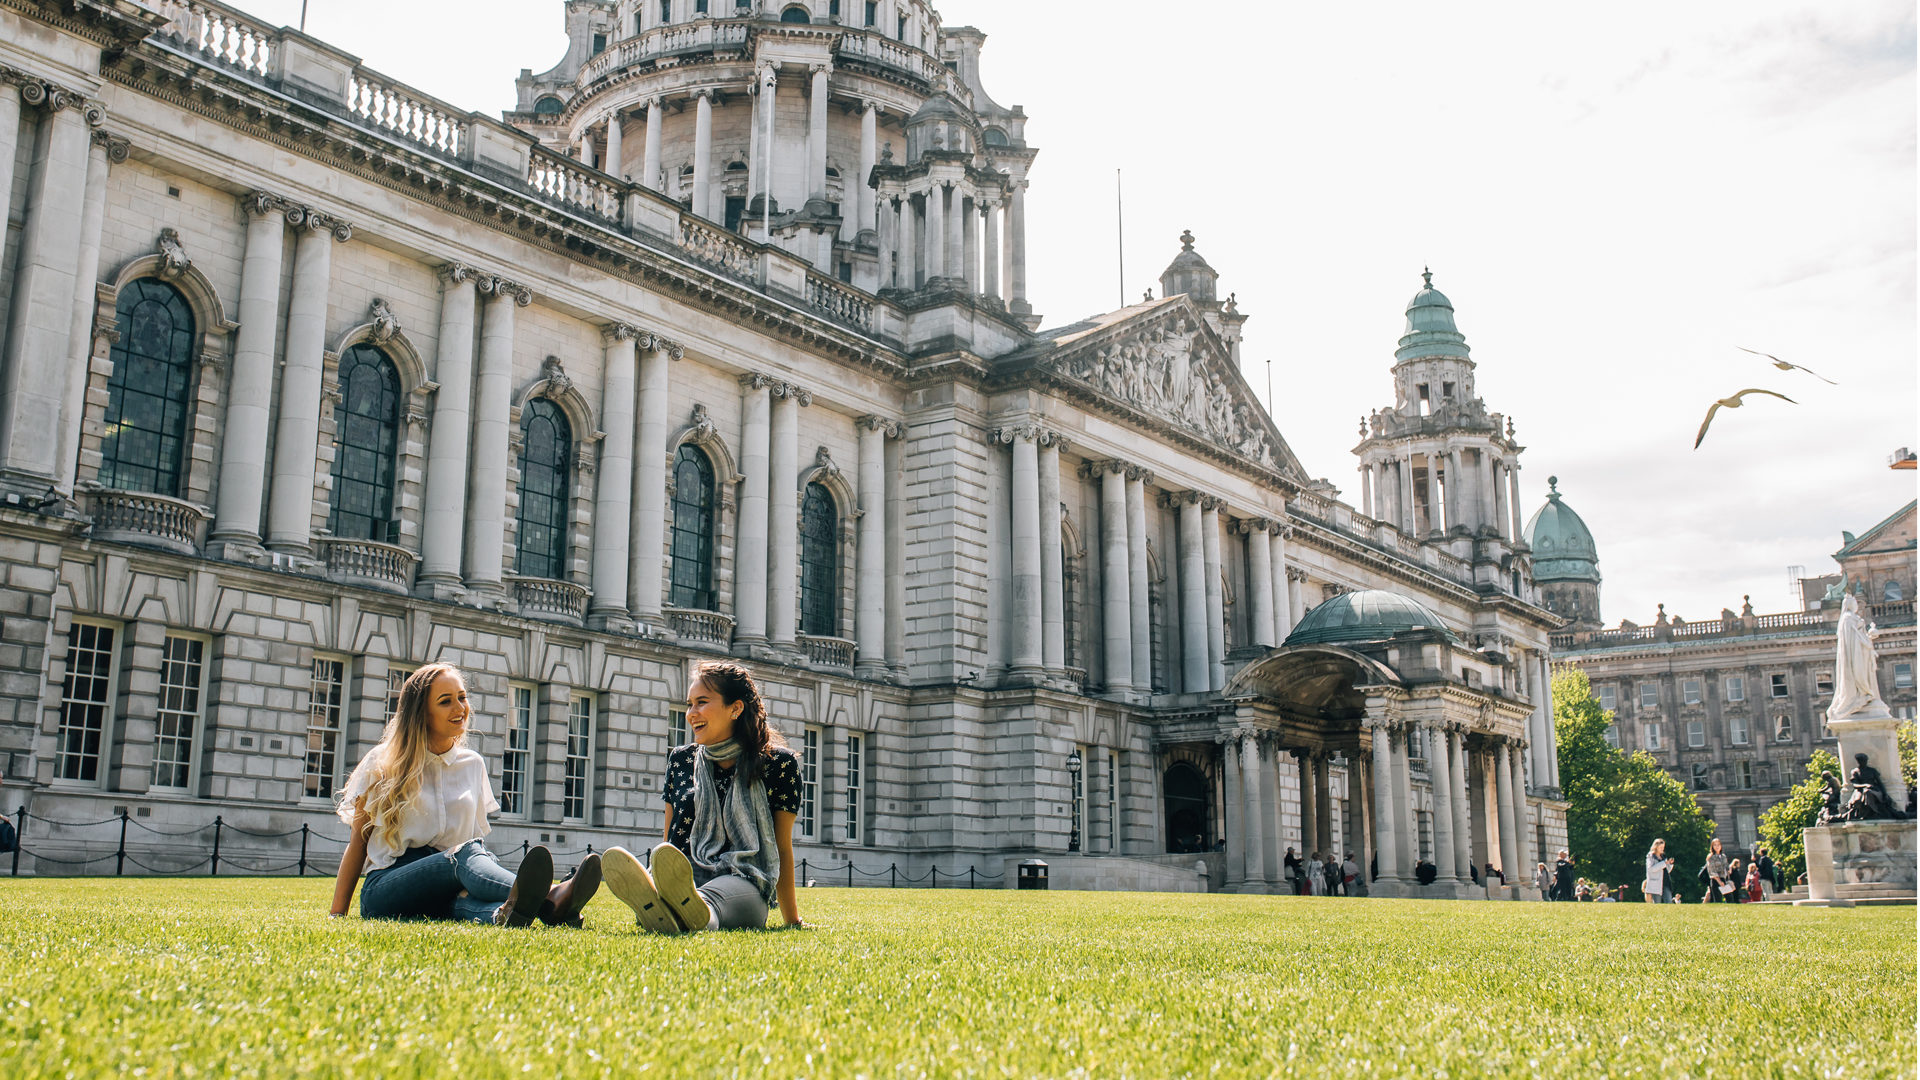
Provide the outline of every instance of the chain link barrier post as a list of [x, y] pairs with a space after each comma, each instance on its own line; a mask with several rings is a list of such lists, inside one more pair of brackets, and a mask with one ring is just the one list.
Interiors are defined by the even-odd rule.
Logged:
[[223, 823], [222, 816], [216, 815], [214, 826], [214, 833], [210, 872], [211, 876], [217, 876], [219, 868], [220, 846]]
[[129, 815], [127, 810], [123, 808], [120, 813], [120, 825], [119, 840], [116, 855], [116, 876], [123, 876], [126, 856], [126, 839]]
[[299, 876], [305, 877], [307, 867], [309, 832], [309, 826], [303, 823], [301, 829], [301, 850], [298, 862]]

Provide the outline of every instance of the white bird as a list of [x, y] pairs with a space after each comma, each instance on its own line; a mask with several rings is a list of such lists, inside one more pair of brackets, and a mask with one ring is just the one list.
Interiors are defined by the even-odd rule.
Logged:
[[1794, 400], [1776, 392], [1764, 389], [1748, 388], [1740, 391], [1733, 395], [1719, 399], [1709, 408], [1697, 435], [1695, 449], [1701, 444], [1716, 413], [1722, 408], [1740, 408], [1744, 403], [1742, 399], [1749, 394], [1763, 394], [1776, 397], [1788, 402], [1798, 404]]
[[1743, 351], [1762, 356], [1770, 360], [1775, 367], [1782, 371], [1800, 370], [1821, 379], [1831, 385], [1838, 385], [1835, 381], [1826, 378], [1808, 368], [1782, 360], [1775, 356], [1743, 347], [1736, 347]]

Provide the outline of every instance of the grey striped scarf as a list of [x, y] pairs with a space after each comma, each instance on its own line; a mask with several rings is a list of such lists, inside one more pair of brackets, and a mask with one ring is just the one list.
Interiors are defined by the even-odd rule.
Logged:
[[742, 752], [737, 741], [730, 739], [710, 747], [696, 746], [693, 770], [693, 815], [690, 859], [700, 884], [726, 873], [751, 881], [769, 907], [774, 906], [779, 870], [773, 823], [765, 784], [757, 769], [751, 782], [743, 783], [737, 774], [724, 801], [718, 794], [714, 763], [737, 762]]

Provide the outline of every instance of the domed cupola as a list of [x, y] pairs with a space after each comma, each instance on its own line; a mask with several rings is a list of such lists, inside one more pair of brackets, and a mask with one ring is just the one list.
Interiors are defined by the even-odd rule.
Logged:
[[1361, 590], [1336, 596], [1311, 609], [1288, 636], [1285, 646], [1388, 640], [1398, 634], [1415, 631], [1436, 631], [1454, 642], [1459, 639], [1433, 612], [1414, 599], [1384, 590]]
[[906, 122], [907, 146], [907, 163], [918, 161], [927, 151], [937, 150], [969, 152], [973, 149], [968, 135], [973, 125], [963, 110], [944, 92], [929, 98]]
[[1196, 302], [1213, 303], [1216, 299], [1219, 275], [1194, 248], [1194, 237], [1189, 229], [1181, 234], [1182, 248], [1159, 278], [1163, 297], [1185, 294]]
[[1398, 362], [1428, 357], [1469, 358], [1469, 349], [1465, 339], [1456, 326], [1454, 309], [1449, 299], [1431, 285], [1432, 273], [1427, 269], [1423, 274], [1424, 287], [1411, 299], [1406, 310], [1406, 326], [1395, 355]]
[[1597, 547], [1590, 529], [1557, 491], [1557, 477], [1549, 477], [1548, 501], [1528, 521], [1524, 537], [1533, 551], [1533, 577], [1548, 608], [1573, 621], [1576, 627], [1600, 626], [1599, 587], [1603, 576], [1598, 569]]

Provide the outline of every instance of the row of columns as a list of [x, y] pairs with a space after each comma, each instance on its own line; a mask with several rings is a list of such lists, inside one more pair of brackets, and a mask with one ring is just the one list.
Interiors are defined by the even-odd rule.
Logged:
[[[882, 199], [878, 219], [881, 287], [913, 290], [943, 280], [963, 283], [969, 293], [1006, 300], [1017, 308], [1026, 303], [1024, 181], [1012, 182], [1003, 216], [998, 198], [978, 197], [963, 184], [941, 178]], [[1003, 279], [1009, 294], [1001, 294]]]
[[[1182, 637], [1181, 656], [1182, 690], [1189, 693], [1224, 688], [1226, 680], [1226, 661], [1220, 512], [1225, 502], [1199, 491], [1162, 494], [1161, 506], [1178, 514], [1178, 556]], [[1288, 566], [1287, 543], [1292, 528], [1266, 518], [1236, 521], [1235, 529], [1247, 536], [1248, 577], [1253, 603], [1251, 622], [1253, 644], [1267, 649], [1284, 643], [1299, 615], [1299, 580], [1305, 576]]]
[[[1390, 457], [1361, 464], [1362, 502], [1371, 518], [1393, 524], [1408, 534], [1446, 529], [1463, 524], [1474, 528], [1492, 524], [1508, 542], [1521, 537], [1516, 463], [1494, 457], [1489, 448], [1451, 445], [1424, 450], [1403, 448]], [[1423, 471], [1426, 481], [1426, 499], [1420, 500], [1417, 490], [1417, 474]], [[1470, 470], [1466, 463], [1466, 450], [1476, 450], [1476, 460]]]
[[[1283, 747], [1269, 734], [1242, 730], [1227, 736], [1224, 747], [1228, 850], [1227, 884], [1232, 889], [1286, 888], [1282, 849], [1285, 843], [1281, 823], [1284, 812], [1291, 808], [1300, 822], [1298, 855], [1303, 859], [1316, 852], [1323, 857], [1338, 848], [1333, 829], [1331, 770], [1332, 755], [1326, 751]], [[1292, 807], [1283, 806], [1284, 769], [1295, 770], [1298, 802]], [[1348, 763], [1348, 786], [1357, 807], [1361, 770], [1355, 763]], [[1356, 860], [1365, 864], [1367, 852], [1354, 850]], [[1365, 826], [1355, 830], [1364, 848]]]

